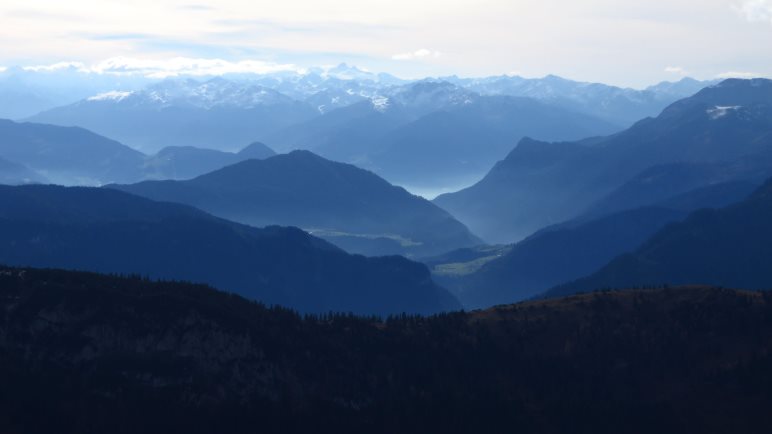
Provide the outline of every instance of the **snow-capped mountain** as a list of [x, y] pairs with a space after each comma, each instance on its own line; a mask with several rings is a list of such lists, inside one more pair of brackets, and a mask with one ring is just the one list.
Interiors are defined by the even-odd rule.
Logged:
[[704, 82], [688, 78], [675, 82], [663, 82], [642, 90], [618, 87], [597, 83], [578, 82], [552, 75], [532, 80], [516, 76], [501, 76], [469, 79], [454, 77], [443, 78], [448, 81], [484, 95], [502, 95], [526, 97], [579, 112], [598, 117], [621, 126], [627, 126], [643, 118], [658, 115], [663, 109], [676, 100], [691, 96], [703, 88], [715, 83], [714, 81]]
[[475, 103], [481, 97], [477, 93], [448, 82], [439, 82], [427, 80], [387, 90], [383, 95], [377, 95], [371, 99], [374, 107], [379, 110], [385, 110], [396, 105], [402, 109], [406, 109], [414, 113], [427, 113], [439, 110], [447, 110]]
[[80, 104], [99, 102], [118, 104], [128, 106], [161, 109], [172, 107], [210, 110], [214, 108], [227, 108], [250, 109], [260, 106], [270, 106], [294, 103], [292, 99], [274, 90], [254, 84], [243, 84], [220, 78], [216, 78], [201, 82], [191, 79], [169, 79], [139, 91], [124, 91], [116, 90], [103, 93], [88, 98]]
[[153, 153], [166, 146], [193, 146], [234, 152], [247, 144], [259, 140], [272, 132], [309, 119], [319, 114], [315, 108], [272, 89], [252, 83], [238, 82], [222, 78], [215, 78], [204, 81], [189, 79], [168, 79], [137, 91], [114, 90], [97, 94], [73, 104], [43, 112], [30, 119], [39, 122], [65, 126], [73, 125], [80, 126], [117, 140], [148, 153]]

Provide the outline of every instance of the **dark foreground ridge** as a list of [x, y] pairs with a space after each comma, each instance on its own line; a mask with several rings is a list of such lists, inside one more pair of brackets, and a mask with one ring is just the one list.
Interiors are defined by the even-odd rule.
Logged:
[[364, 433], [460, 432], [583, 433], [762, 433], [772, 426], [772, 294], [702, 287], [605, 292], [501, 307], [479, 312], [446, 314], [428, 318], [403, 316], [382, 321], [341, 315], [302, 318], [289, 310], [271, 309], [239, 297], [197, 285], [158, 282], [78, 272], [0, 267], [0, 433], [286, 433], [305, 432]]

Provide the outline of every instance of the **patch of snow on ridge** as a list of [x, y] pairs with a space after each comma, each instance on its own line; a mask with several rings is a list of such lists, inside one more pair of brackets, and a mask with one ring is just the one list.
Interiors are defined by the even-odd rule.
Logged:
[[388, 109], [390, 102], [388, 97], [380, 96], [375, 96], [370, 99], [374, 108], [374, 109], [380, 112], [384, 112]]
[[128, 97], [134, 93], [130, 91], [108, 91], [110, 92], [105, 92], [88, 98], [88, 101], [108, 101], [106, 100], [115, 101], [120, 101]]
[[707, 112], [711, 119], [715, 120], [723, 117], [727, 115], [731, 111], [735, 111], [741, 108], [743, 106], [717, 106], [712, 109], [708, 109]]

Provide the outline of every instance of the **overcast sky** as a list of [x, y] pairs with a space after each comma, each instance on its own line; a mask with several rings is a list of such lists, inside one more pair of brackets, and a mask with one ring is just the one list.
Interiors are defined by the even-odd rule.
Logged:
[[180, 64], [215, 66], [223, 70], [264, 70], [287, 69], [346, 62], [375, 71], [384, 71], [408, 78], [455, 74], [465, 76], [516, 74], [527, 76], [560, 75], [569, 78], [638, 87], [687, 75], [703, 79], [732, 75], [772, 75], [772, 0], [287, 0], [67, 0], [1, 0], [0, 5], [0, 66], [51, 64], [76, 60], [93, 69], [104, 68], [106, 58], [114, 65], [151, 65], [155, 68], [180, 68]]

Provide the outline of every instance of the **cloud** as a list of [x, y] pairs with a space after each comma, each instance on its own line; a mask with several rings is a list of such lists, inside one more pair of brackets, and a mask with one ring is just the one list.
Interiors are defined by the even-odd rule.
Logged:
[[[135, 75], [153, 78], [164, 78], [178, 76], [211, 76], [240, 73], [263, 74], [277, 72], [288, 72], [305, 73], [304, 69], [292, 64], [282, 64], [258, 60], [229, 61], [221, 59], [216, 59], [177, 57], [166, 59], [148, 59], [125, 57], [114, 57], [91, 65], [73, 61], [43, 65], [23, 66], [22, 70], [32, 72], [53, 72], [70, 69], [85, 73], [121, 75]], [[7, 69], [0, 67], [0, 73]]]
[[137, 33], [106, 33], [108, 34], [85, 35], [85, 38], [96, 41], [111, 41], [134, 40], [140, 40], [149, 39], [153, 38], [153, 35]]
[[408, 52], [396, 54], [392, 56], [392, 59], [400, 61], [422, 59], [434, 58], [438, 58], [442, 55], [439, 51], [435, 51], [423, 48], [412, 52]]
[[743, 16], [747, 20], [751, 22], [767, 22], [772, 24], [772, 0], [748, 0], [740, 4], [735, 6], [735, 10]]
[[182, 10], [197, 11], [213, 11], [217, 9], [214, 6], [210, 5], [202, 4], [188, 4], [184, 5], [181, 5], [176, 8]]
[[669, 66], [664, 69], [665, 72], [682, 76], [687, 76], [688, 72], [682, 67], [678, 66]]
[[715, 77], [724, 79], [729, 78], [743, 78], [745, 79], [762, 77], [764, 75], [758, 73], [750, 72], [746, 72], [731, 71], [727, 72], [721, 73]]
[[144, 59], [125, 57], [114, 57], [88, 67], [89, 72], [104, 74], [131, 75], [141, 75], [153, 78], [163, 78], [183, 75], [190, 76], [198, 76], [221, 75], [235, 73], [244, 73], [263, 74], [277, 72], [305, 72], [294, 64], [281, 64], [257, 60], [245, 60], [234, 62], [221, 59], [213, 59], [178, 57], [167, 59]]
[[62, 70], [67, 69], [74, 69], [82, 72], [86, 72], [89, 70], [84, 63], [80, 62], [60, 62], [52, 64], [46, 65], [41, 65], [25, 66], [21, 68], [25, 71], [36, 72], [53, 72]]
[[7, 71], [8, 68], [4, 66], [0, 66], [0, 73], [2, 73], [6, 71]]

